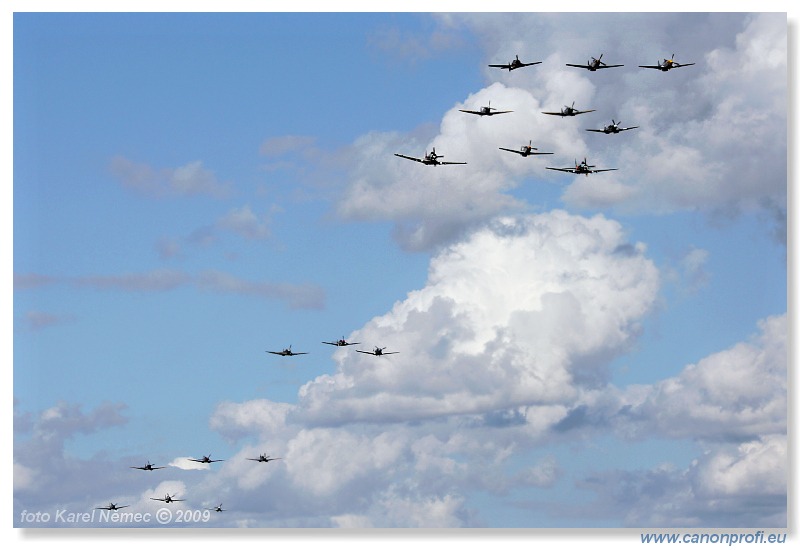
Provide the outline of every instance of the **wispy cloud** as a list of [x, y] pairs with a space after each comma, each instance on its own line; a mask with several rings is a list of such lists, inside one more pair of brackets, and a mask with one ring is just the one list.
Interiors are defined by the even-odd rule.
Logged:
[[250, 281], [233, 276], [229, 274], [217, 271], [207, 271], [202, 273], [197, 277], [195, 282], [200, 289], [208, 291], [256, 296], [268, 299], [278, 299], [288, 302], [290, 307], [300, 309], [320, 309], [324, 307], [325, 301], [325, 292], [318, 286], [307, 284], [300, 284], [278, 283], [259, 281]]
[[115, 156], [110, 163], [110, 171], [125, 187], [152, 197], [161, 197], [207, 195], [219, 198], [228, 196], [232, 188], [232, 184], [220, 182], [213, 172], [204, 167], [202, 161], [194, 161], [180, 167], [156, 169], [146, 164], [134, 162], [121, 156]]
[[[20, 277], [22, 279], [40, 281], [38, 285], [24, 285], [15, 290], [28, 290], [42, 284], [66, 284], [81, 288], [106, 291], [141, 292], [165, 292], [185, 287], [192, 286], [204, 291], [253, 296], [265, 299], [283, 301], [292, 309], [320, 309], [325, 307], [325, 289], [311, 283], [299, 284], [278, 282], [246, 280], [220, 271], [206, 271], [194, 276], [184, 271], [168, 269], [158, 269], [154, 271], [116, 275], [96, 275], [73, 277], [53, 277], [30, 274]], [[29, 318], [28, 323], [37, 323], [43, 326], [54, 321], [50, 316], [39, 314]]]
[[28, 311], [21, 320], [24, 327], [28, 330], [36, 331], [66, 323], [73, 321], [74, 317], [70, 315], [55, 314], [41, 311]]

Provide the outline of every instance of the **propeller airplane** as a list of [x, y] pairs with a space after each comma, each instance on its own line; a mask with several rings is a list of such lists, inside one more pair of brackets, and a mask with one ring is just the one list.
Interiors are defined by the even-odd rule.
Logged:
[[376, 346], [373, 351], [369, 352], [371, 351], [356, 350], [357, 352], [377, 356], [381, 356], [400, 353], [398, 352], [384, 352], [385, 348], [387, 347], [380, 348]]
[[186, 499], [175, 499], [173, 494], [173, 496], [172, 496], [167, 493], [164, 498], [156, 498], [150, 497], [151, 500], [165, 502], [165, 503], [180, 502], [184, 501]]
[[271, 456], [265, 454], [261, 454], [258, 458], [247, 458], [247, 460], [249, 460], [259, 462], [267, 462], [275, 460], [279, 460], [283, 458], [279, 457], [269, 457]]
[[131, 505], [126, 505], [120, 506], [112, 502], [107, 506], [100, 507], [96, 507], [95, 509], [110, 510], [119, 510], [123, 508], [129, 507]]
[[357, 342], [348, 342], [343, 338], [333, 342], [321, 342], [324, 344], [332, 345], [340, 347], [355, 345], [360, 344]]
[[518, 154], [524, 157], [531, 155], [549, 155], [554, 153], [538, 152], [538, 148], [532, 147], [532, 140], [530, 140], [528, 145], [522, 145], [519, 150], [512, 149], [501, 147], [498, 149]]
[[291, 345], [287, 348], [286, 348], [279, 352], [273, 351], [267, 351], [267, 353], [283, 356], [292, 356], [308, 354], [308, 352], [293, 352], [291, 349]]
[[586, 158], [580, 163], [575, 162], [575, 167], [565, 168], [546, 167], [546, 169], [571, 173], [578, 174], [583, 174], [587, 176], [592, 173], [597, 173], [601, 172], [617, 170], [616, 168], [608, 169], [599, 169], [595, 170], [594, 167], [596, 165], [588, 165]]
[[599, 69], [602, 69], [616, 67], [621, 67], [624, 65], [609, 65], [601, 61], [603, 55], [602, 52], [599, 58], [590, 57], [592, 58], [585, 65], [577, 64], [572, 64], [568, 63], [565, 65], [572, 67], [583, 68], [593, 72]]
[[437, 155], [434, 147], [430, 153], [426, 153], [422, 159], [408, 156], [396, 153], [394, 155], [398, 157], [421, 163], [427, 165], [431, 165], [435, 166], [440, 165], [455, 165], [457, 164], [464, 165], [468, 163], [464, 162], [455, 162], [441, 161], [437, 159], [443, 158], [443, 155]]
[[586, 129], [586, 131], [603, 133], [608, 134], [616, 134], [620, 132], [633, 129], [638, 128], [638, 126], [628, 127], [620, 127], [621, 122], [612, 119], [612, 123], [610, 125], [606, 125], [603, 129]]
[[586, 110], [582, 111], [574, 108], [574, 101], [571, 106], [566, 106], [559, 112], [543, 112], [543, 114], [561, 116], [561, 117], [572, 116], [592, 112], [596, 110]]
[[221, 462], [225, 460], [223, 459], [218, 459], [214, 460], [210, 459], [210, 453], [209, 455], [205, 455], [200, 459], [189, 458], [188, 460], [195, 462], [207, 464], [217, 462]]
[[541, 61], [537, 62], [523, 63], [525, 62], [520, 61], [519, 56], [515, 54], [515, 59], [507, 64], [491, 64], [487, 66], [491, 67], [505, 69], [507, 69], [509, 72], [515, 69], [519, 68], [538, 64], [542, 63]]
[[675, 54], [673, 54], [671, 59], [665, 59], [661, 62], [654, 65], [650, 65], [638, 66], [641, 68], [647, 68], [656, 69], [665, 72], [670, 70], [673, 68], [678, 68], [688, 66], [695, 65], [695, 63], [679, 63], [674, 61]]
[[148, 460], [144, 466], [131, 466], [130, 468], [143, 470], [145, 471], [149, 471], [167, 468], [165, 467], [157, 467], [152, 464], [151, 464]]
[[474, 114], [482, 117], [485, 116], [492, 116], [500, 114], [510, 113], [514, 111], [500, 111], [495, 108], [490, 107], [491, 103], [490, 100], [488, 106], [482, 106], [479, 111], [459, 109], [459, 111], [470, 114]]

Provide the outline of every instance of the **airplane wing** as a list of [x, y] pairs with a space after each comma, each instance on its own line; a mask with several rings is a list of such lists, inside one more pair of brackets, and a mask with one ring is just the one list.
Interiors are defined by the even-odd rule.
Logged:
[[673, 63], [673, 68], [685, 67], [686, 66], [695, 65], [695, 63]]
[[617, 67], [621, 67], [625, 65], [620, 64], [616, 65], [610, 65], [602, 64], [596, 68], [601, 69]]
[[633, 126], [635, 127], [631, 127], [619, 128], [618, 131], [623, 131], [638, 128], [638, 126]]
[[509, 113], [514, 112], [512, 111], [495, 111], [487, 113], [487, 115], [491, 116], [493, 115]]
[[600, 129], [586, 129], [586, 131], [595, 132], [604, 133], [604, 130]]
[[501, 150], [508, 151], [513, 153], [522, 154], [520, 151], [514, 149], [510, 149], [501, 147], [498, 148]]
[[577, 110], [572, 113], [576, 115], [580, 114], [583, 114], [593, 112], [596, 110], [588, 110], [580, 111], [582, 110]]
[[592, 170], [592, 173], [598, 173], [608, 171], [610, 171], [619, 170], [615, 168], [613, 169], [604, 169]]
[[386, 355], [395, 354], [401, 353], [399, 352], [382, 352], [381, 356], [382, 355]]
[[517, 66], [519, 67], [523, 67], [530, 66], [542, 63], [541, 61], [539, 62], [521, 63]]
[[356, 350], [357, 352], [366, 354], [375, 355], [377, 355], [373, 352], [360, 350]]
[[481, 111], [466, 110], [459, 109], [460, 112], [462, 112], [470, 114], [481, 115], [486, 113], [479, 112]]
[[510, 64], [490, 64], [489, 67], [499, 68], [506, 69], [511, 69], [511, 68]]
[[661, 69], [662, 67], [658, 65], [651, 65], [647, 66], [638, 66], [641, 68]]
[[576, 171], [572, 168], [560, 168], [550, 167], [546, 167], [546, 169], [552, 170], [565, 172], [569, 173], [573, 173]]
[[561, 112], [542, 112], [542, 114], [553, 115], [563, 116], [565, 115]]
[[293, 352], [288, 355], [292, 356], [308, 354], [308, 352]]
[[394, 155], [402, 158], [418, 162], [423, 163], [424, 163], [422, 159], [417, 158], [404, 155], [395, 153]]
[[162, 498], [156, 498], [150, 497], [151, 500], [158, 501], [166, 502], [166, 499]]
[[446, 165], [465, 165], [468, 163], [464, 162], [458, 162], [452, 161], [454, 162], [439, 161], [439, 164]]
[[582, 64], [571, 64], [567, 63], [566, 66], [581, 68], [587, 69], [589, 68], [588, 65]]

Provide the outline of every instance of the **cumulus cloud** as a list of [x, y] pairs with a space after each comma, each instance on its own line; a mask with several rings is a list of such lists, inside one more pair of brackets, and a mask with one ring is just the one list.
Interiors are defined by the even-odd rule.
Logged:
[[321, 376], [301, 388], [299, 395], [305, 422], [384, 421], [429, 418], [441, 415], [472, 413], [483, 414], [512, 407], [550, 405], [574, 398], [576, 384], [589, 387], [606, 379], [602, 360], [626, 349], [638, 333], [638, 322], [653, 305], [659, 285], [658, 272], [639, 245], [628, 243], [620, 225], [599, 216], [589, 219], [558, 212], [521, 218], [504, 218], [474, 233], [469, 240], [449, 247], [432, 260], [426, 287], [413, 292], [386, 315], [376, 318], [350, 337], [358, 341], [402, 351], [399, 355], [376, 357], [339, 353], [335, 357], [340, 366], [337, 374]]
[[651, 436], [656, 433], [666, 437], [714, 439], [725, 441], [739, 441], [769, 434], [786, 434], [787, 418], [787, 370], [788, 352], [787, 343], [788, 329], [786, 315], [765, 319], [759, 323], [760, 333], [747, 342], [741, 342], [728, 349], [711, 355], [694, 364], [686, 366], [678, 376], [661, 381], [651, 386], [630, 388], [623, 398], [627, 403], [620, 411], [619, 423], [622, 428], [643, 435]]
[[123, 186], [148, 196], [160, 197], [206, 195], [219, 198], [227, 196], [231, 189], [231, 184], [220, 182], [213, 172], [204, 167], [202, 161], [194, 161], [180, 167], [156, 169], [146, 164], [134, 162], [121, 156], [115, 156], [110, 163], [110, 169], [113, 176], [120, 180]]
[[[318, 502], [351, 502], [328, 509], [328, 521], [337, 526], [462, 526], [479, 524], [467, 505], [467, 493], [478, 490], [501, 495], [520, 487], [551, 487], [562, 473], [553, 455], [508, 471], [510, 458], [547, 436], [582, 391], [607, 382], [606, 362], [635, 341], [639, 321], [651, 308], [659, 286], [658, 273], [641, 245], [628, 242], [620, 225], [601, 216], [586, 218], [559, 212], [498, 220], [475, 232], [465, 241], [447, 248], [432, 260], [427, 284], [350, 336], [355, 339], [400, 350], [401, 354], [375, 358], [346, 350], [335, 350], [336, 374], [319, 376], [302, 387], [296, 405], [263, 400], [220, 404], [210, 425], [228, 438], [241, 438], [253, 433], [263, 441], [284, 441], [273, 451], [286, 458], [269, 483], [284, 483], [291, 492], [313, 495]], [[239, 487], [252, 489], [265, 478], [239, 472]], [[424, 515], [409, 514], [412, 507], [428, 511]], [[345, 495], [365, 495], [355, 500]]]
[[[345, 219], [394, 221], [397, 241], [410, 250], [429, 249], [455, 240], [489, 217], [530, 207], [513, 198], [510, 192], [519, 185], [567, 183], [561, 198], [567, 206], [585, 209], [614, 209], [626, 213], [662, 214], [697, 209], [711, 213], [765, 212], [776, 220], [778, 235], [785, 234], [787, 122], [787, 25], [784, 13], [727, 15], [715, 14], [484, 14], [439, 17], [443, 29], [462, 26], [480, 38], [487, 51], [486, 65], [516, 56], [544, 61], [539, 65], [511, 72], [484, 68], [489, 84], [444, 112], [438, 131], [428, 136], [375, 133], [363, 136], [354, 145], [347, 185], [336, 210]], [[562, 167], [583, 156], [596, 165], [620, 170], [586, 178], [543, 172], [542, 157], [525, 159], [497, 151], [498, 146], [514, 148], [531, 140], [542, 150], [556, 153], [546, 161]], [[652, 31], [674, 26], [691, 39], [677, 59], [697, 65], [664, 73], [637, 68], [654, 62], [651, 57], [671, 57], [674, 47], [672, 34]], [[434, 147], [449, 160], [467, 161], [468, 166], [432, 167], [413, 164], [393, 156], [396, 152], [419, 157]], [[565, 66], [603, 53], [625, 67], [592, 73]], [[626, 135], [588, 134], [584, 128], [603, 126], [613, 118], [640, 127]], [[541, 115], [574, 102], [576, 106], [597, 111], [573, 119]], [[460, 108], [476, 109], [491, 102], [492, 106], [515, 111], [498, 117], [476, 117], [458, 112]], [[608, 28], [624, 27], [626, 32], [610, 39]], [[571, 28], [572, 41], [563, 43], [563, 26]], [[529, 44], [539, 44], [539, 51], [530, 51]]]
[[[523, 487], [549, 488], [563, 480], [566, 471], [559, 458], [551, 454], [520, 465], [520, 457], [559, 441], [575, 441], [602, 432], [628, 441], [650, 438], [695, 441], [702, 453], [683, 469], [666, 462], [652, 469], [594, 471], [576, 479], [576, 489], [594, 492], [598, 498], [585, 506], [540, 502], [535, 505], [561, 517], [618, 519], [622, 525], [697, 526], [785, 525], [786, 433], [786, 316], [764, 319], [753, 338], [700, 360], [674, 377], [648, 386], [613, 387], [605, 365], [636, 342], [639, 322], [653, 309], [660, 277], [641, 244], [628, 242], [620, 225], [600, 215], [588, 218], [557, 211], [545, 214], [499, 218], [433, 257], [426, 284], [349, 336], [369, 345], [387, 346], [402, 353], [383, 357], [365, 356], [343, 348], [333, 352], [337, 373], [315, 377], [300, 389], [296, 404], [259, 400], [221, 404], [212, 417], [211, 427], [233, 440], [254, 435], [285, 461], [267, 474], [226, 464], [225, 479], [248, 493], [268, 482], [292, 494], [313, 495], [314, 506], [301, 498], [285, 503], [287, 515], [302, 510], [320, 525], [356, 527], [419, 526], [476, 526], [482, 524], [469, 499], [476, 491], [506, 497]], [[427, 511], [424, 517], [409, 512], [414, 508]]]
[[[22, 417], [15, 410], [14, 479], [14, 497], [33, 505], [69, 501], [85, 493], [85, 480], [108, 476], [111, 465], [106, 459], [94, 457], [85, 461], [65, 453], [65, 443], [81, 435], [90, 435], [124, 425], [129, 421], [123, 414], [127, 406], [119, 403], [103, 403], [87, 413], [80, 404], [61, 402], [35, 415], [27, 414]], [[109, 488], [114, 489], [119, 486], [114, 482], [109, 480]]]
[[681, 528], [694, 527], [712, 528], [735, 527], [785, 528], [787, 524], [786, 504], [787, 500], [787, 468], [788, 460], [786, 435], [769, 435], [738, 445], [727, 445], [710, 448], [687, 468], [681, 470], [667, 463], [650, 470], [618, 470], [594, 473], [576, 482], [579, 488], [595, 493], [597, 498], [576, 509], [559, 509], [560, 513], [579, 514], [583, 517], [622, 517], [626, 527], [655, 526]]

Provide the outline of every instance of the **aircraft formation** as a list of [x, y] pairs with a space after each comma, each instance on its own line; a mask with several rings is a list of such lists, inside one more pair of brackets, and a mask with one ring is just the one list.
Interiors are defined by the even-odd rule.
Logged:
[[[559, 171], [568, 173], [589, 175], [590, 174], [617, 170], [617, 168], [597, 169], [585, 159], [581, 162], [575, 161], [572, 167], [545, 167], [549, 170]], [[428, 165], [436, 166], [443, 165], [464, 165], [468, 162], [439, 161], [443, 156], [436, 153], [434, 147], [430, 154], [426, 151], [424, 156], [420, 158], [398, 153], [393, 153], [398, 157]], [[604, 69], [623, 67], [623, 64], [608, 64], [602, 60], [604, 54], [602, 52], [598, 58], [592, 57], [584, 64], [569, 63], [565, 66], [585, 69], [592, 72]], [[595, 112], [595, 109], [577, 109], [574, 100], [571, 105], [566, 105], [558, 111], [543, 111], [542, 114], [565, 118]], [[640, 68], [656, 69], [665, 72], [675, 68], [691, 66], [696, 63], [680, 63], [674, 60], [674, 53], [671, 58], [666, 58], [654, 65], [639, 65]], [[476, 110], [458, 109], [461, 112], [482, 117], [489, 117], [501, 114], [514, 113], [510, 110], [499, 110], [489, 104]], [[621, 127], [619, 122], [613, 119], [610, 124], [606, 125], [601, 129], [590, 128], [585, 131], [607, 134], [617, 134], [621, 132], [638, 128], [638, 126]], [[504, 69], [509, 71], [542, 63], [541, 61], [529, 62], [522, 62], [517, 54], [513, 60], [505, 64], [489, 64], [488, 67]], [[516, 153], [523, 157], [538, 155], [548, 155], [553, 153], [538, 152], [538, 149], [532, 146], [532, 139], [529, 144], [520, 146], [518, 150], [499, 146], [500, 150]], [[372, 353], [379, 356], [378, 353], [360, 351], [363, 353]]]
[[[150, 497], [150, 500], [161, 502], [168, 504], [179, 502], [185, 502], [186, 498], [175, 498], [179, 495], [166, 493], [163, 498]], [[147, 460], [143, 466], [130, 466], [130, 468], [145, 471], [153, 471], [167, 468], [167, 466], [156, 466]], [[207, 454], [198, 459], [189, 457], [189, 461], [205, 464], [209, 464], [217, 462], [223, 462], [225, 459], [211, 459], [211, 455]], [[271, 457], [265, 453], [261, 453], [258, 458], [245, 458], [248, 460], [259, 462], [268, 462], [282, 459], [279, 457]], [[120, 505], [112, 502], [108, 504], [110, 505], [97, 507], [95, 509], [114, 511], [129, 507], [132, 505]], [[222, 503], [217, 506], [212, 508], [204, 508], [207, 510], [219, 512], [226, 511], [222, 507]]]
[[[283, 356], [288, 356], [307, 355], [309, 352], [293, 352], [290, 346], [280, 351], [265, 351], [268, 353]], [[361, 344], [358, 342], [348, 342], [346, 339], [342, 338], [335, 341], [324, 341], [320, 343], [330, 345], [340, 347], [346, 347]], [[400, 352], [383, 352], [387, 347], [382, 348], [375, 346], [372, 351], [360, 350], [355, 350], [358, 352], [377, 356], [393, 354], [396, 354]]]
[[[398, 153], [394, 156], [431, 166], [450, 165], [467, 165], [465, 161], [440, 161], [444, 156], [439, 154], [433, 149], [420, 158]], [[549, 170], [585, 175], [616, 170], [618, 168], [606, 168], [598, 169], [584, 158], [582, 162], [575, 161], [573, 166], [565, 167], [545, 167]], [[602, 52], [598, 58], [591, 57], [585, 64], [565, 64], [570, 67], [586, 69], [591, 72], [625, 66], [620, 64], [609, 65], [602, 60]], [[517, 154], [523, 157], [555, 154], [551, 152], [540, 152], [529, 139], [529, 144], [524, 144], [517, 149], [502, 147], [497, 149]], [[677, 63], [673, 54], [672, 58], [666, 59], [654, 65], [639, 65], [640, 68], [655, 69], [664, 72], [677, 68], [695, 65], [695, 63]], [[491, 102], [486, 106], [482, 106], [478, 110], [458, 109], [464, 113], [483, 117], [514, 113], [510, 110], [499, 110], [491, 106]], [[612, 119], [611, 123], [599, 129], [589, 128], [585, 131], [606, 134], [614, 134], [638, 128], [639, 126], [621, 127], [621, 122]], [[565, 118], [593, 112], [594, 109], [581, 110], [576, 108], [574, 103], [557, 111], [547, 111], [542, 114]], [[504, 69], [509, 71], [540, 64], [542, 61], [522, 62], [517, 54], [514, 59], [505, 64], [490, 64], [489, 67]], [[357, 349], [356, 352], [379, 357], [401, 353], [397, 351], [385, 351], [387, 347], [374, 346], [372, 351]], [[266, 350], [267, 353], [285, 357], [307, 355], [309, 352], [294, 352], [290, 346], [279, 351]], [[343, 347], [360, 345], [360, 342], [349, 342], [343, 337], [333, 341], [323, 341], [322, 344]], [[273, 457], [263, 453], [256, 457], [246, 457], [245, 460], [263, 463], [280, 460], [283, 457]], [[162, 498], [149, 497], [152, 500], [170, 504], [187, 500], [168, 493]], [[225, 459], [213, 459], [210, 454], [197, 458], [188, 458], [193, 462], [210, 465], [217, 462], [223, 462]], [[168, 468], [165, 466], [157, 466], [148, 461], [142, 466], [130, 466], [130, 468], [145, 471], [154, 471]], [[110, 510], [119, 510], [130, 506], [111, 502], [106, 506], [100, 506], [95, 509]], [[210, 511], [221, 512], [225, 511], [221, 503], [217, 506], [204, 509]]]
[[[355, 350], [361, 353], [376, 356], [382, 356], [400, 353], [396, 351], [387, 352], [385, 347], [375, 346], [372, 351], [362, 350]], [[284, 459], [280, 457], [274, 457], [262, 452], [258, 457], [246, 457], [245, 460], [262, 463], [266, 463]], [[150, 500], [171, 504], [177, 502], [184, 502], [186, 498], [175, 498], [179, 495], [166, 493], [163, 498], [150, 497]], [[211, 464], [225, 461], [225, 459], [212, 459], [210, 453], [199, 458], [188, 458], [189, 461], [201, 464]], [[360, 342], [349, 342], [343, 337], [334, 341], [325, 341], [321, 343], [338, 347], [344, 347], [360, 345]], [[129, 468], [144, 471], [154, 471], [169, 468], [165, 466], [157, 466], [148, 460], [142, 466], [129, 466]], [[266, 351], [268, 353], [286, 357], [305, 355], [309, 352], [293, 352], [290, 346], [280, 351]], [[105, 510], [114, 511], [129, 507], [131, 505], [120, 505], [112, 502], [108, 505], [95, 508]], [[210, 511], [223, 512], [222, 503], [215, 507], [204, 509]]]

